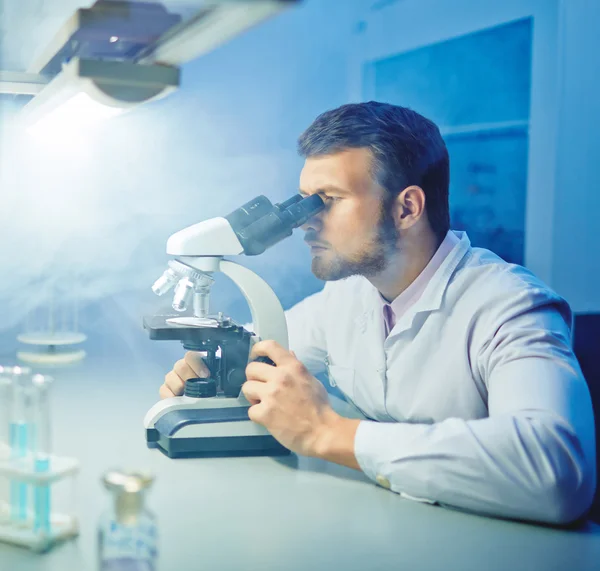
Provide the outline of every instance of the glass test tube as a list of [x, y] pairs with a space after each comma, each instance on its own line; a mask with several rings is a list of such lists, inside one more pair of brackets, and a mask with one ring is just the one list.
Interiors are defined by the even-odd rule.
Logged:
[[[32, 405], [31, 398], [31, 388], [30, 369], [23, 367], [12, 367], [12, 408], [9, 431], [11, 454], [12, 461], [24, 461], [29, 452], [31, 443], [30, 424], [32, 419], [31, 410]], [[25, 524], [27, 519], [28, 484], [16, 481], [12, 481], [10, 485], [11, 519], [14, 523]]]
[[[0, 462], [6, 462], [10, 457], [9, 425], [12, 409], [12, 367], [6, 367], [0, 366]], [[0, 474], [0, 524], [4, 524], [10, 522], [9, 489], [9, 480], [7, 476]]]
[[10, 455], [9, 425], [12, 407], [12, 367], [8, 367], [0, 366], [0, 461], [8, 459]]
[[[51, 443], [51, 420], [49, 394], [52, 381], [51, 376], [35, 374], [32, 378], [32, 402], [33, 406], [32, 417], [35, 428], [35, 437], [32, 442], [33, 466], [36, 473], [50, 471]], [[37, 484], [34, 489], [34, 531], [50, 533], [50, 490], [48, 484]]]

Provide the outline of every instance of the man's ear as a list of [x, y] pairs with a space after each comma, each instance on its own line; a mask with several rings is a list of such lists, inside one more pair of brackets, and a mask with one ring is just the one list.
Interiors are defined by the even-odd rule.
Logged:
[[422, 188], [416, 185], [412, 185], [402, 190], [396, 198], [393, 204], [395, 226], [400, 230], [409, 228], [421, 219], [425, 212], [425, 207], [426, 199], [425, 194]]

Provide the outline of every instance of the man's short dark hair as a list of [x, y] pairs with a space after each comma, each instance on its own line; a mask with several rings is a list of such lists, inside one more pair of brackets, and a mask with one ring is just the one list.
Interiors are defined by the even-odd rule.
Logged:
[[426, 211], [430, 225], [440, 240], [445, 236], [450, 227], [448, 198], [449, 182], [449, 158], [447, 150], [438, 128], [433, 122], [408, 108], [374, 101], [355, 104], [347, 104], [319, 115], [298, 140], [298, 152], [305, 158], [328, 155], [352, 148], [369, 148], [374, 158], [374, 172], [380, 185], [388, 192], [387, 205], [407, 186], [416, 185], [422, 188], [426, 197]]

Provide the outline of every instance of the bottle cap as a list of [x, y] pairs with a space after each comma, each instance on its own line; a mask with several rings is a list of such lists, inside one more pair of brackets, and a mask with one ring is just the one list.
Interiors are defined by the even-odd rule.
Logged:
[[145, 472], [129, 470], [110, 470], [104, 474], [103, 481], [106, 488], [111, 491], [134, 493], [139, 492], [149, 487], [152, 483], [154, 479], [152, 475]]
[[111, 470], [103, 475], [103, 481], [106, 488], [115, 493], [115, 509], [117, 521], [121, 524], [131, 526], [136, 525], [144, 506], [144, 495], [142, 492], [152, 484], [153, 480], [153, 476], [147, 473], [135, 471]]

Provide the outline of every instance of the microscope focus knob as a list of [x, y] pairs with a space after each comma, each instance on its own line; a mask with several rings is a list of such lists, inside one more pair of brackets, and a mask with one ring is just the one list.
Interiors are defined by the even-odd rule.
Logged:
[[227, 382], [229, 386], [236, 387], [240, 387], [246, 380], [245, 369], [241, 368], [237, 368], [230, 371], [227, 376]]
[[217, 386], [214, 379], [206, 378], [193, 378], [186, 381], [183, 395], [195, 398], [204, 398], [215, 397], [217, 393]]

